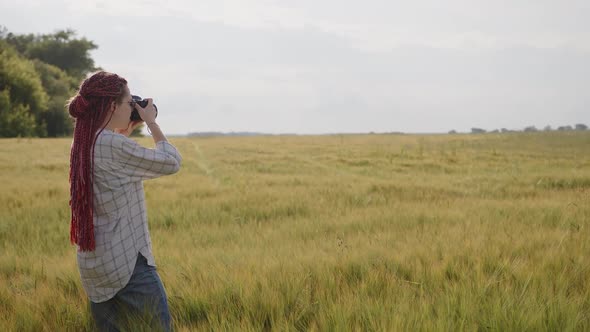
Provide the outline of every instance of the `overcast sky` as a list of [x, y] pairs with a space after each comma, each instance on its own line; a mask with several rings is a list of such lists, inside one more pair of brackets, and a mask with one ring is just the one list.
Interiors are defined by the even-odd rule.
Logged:
[[520, 129], [533, 125], [539, 128], [590, 122], [590, 0], [494, 0], [364, 1], [328, 0], [274, 1], [116, 0], [94, 1], [70, 0], [0, 0], [0, 23], [13, 33], [52, 33], [59, 29], [71, 28], [100, 47], [92, 53], [96, 65], [127, 78], [132, 93], [153, 98], [160, 109], [159, 122], [165, 133], [178, 134], [201, 131], [253, 131], [270, 133], [405, 132], [428, 132], [469, 131], [471, 127]]

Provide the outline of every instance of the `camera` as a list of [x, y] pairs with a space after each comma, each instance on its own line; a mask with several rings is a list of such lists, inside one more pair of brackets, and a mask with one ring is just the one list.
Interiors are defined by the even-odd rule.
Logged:
[[[135, 103], [143, 108], [147, 106], [148, 102], [146, 99], [141, 98], [141, 97], [136, 95], [132, 95], [132, 99]], [[130, 119], [132, 121], [143, 121], [140, 116], [137, 110], [137, 109], [134, 108], [131, 114]], [[157, 118], [158, 110], [155, 104], [152, 105], [154, 106], [156, 112], [156, 116]]]

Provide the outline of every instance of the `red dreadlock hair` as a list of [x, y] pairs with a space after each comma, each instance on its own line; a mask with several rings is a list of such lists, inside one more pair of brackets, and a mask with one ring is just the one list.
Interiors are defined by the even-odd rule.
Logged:
[[103, 130], [107, 123], [107, 117], [112, 117], [112, 112], [109, 111], [113, 102], [121, 103], [126, 91], [125, 89], [127, 82], [124, 78], [112, 73], [99, 71], [83, 81], [80, 86], [78, 94], [68, 101], [69, 114], [75, 119], [75, 127], [70, 156], [70, 171], [69, 175], [70, 187], [70, 200], [69, 204], [72, 212], [70, 230], [70, 241], [78, 245], [80, 251], [93, 251], [95, 247], [93, 220], [93, 206], [94, 146], [99, 133]]

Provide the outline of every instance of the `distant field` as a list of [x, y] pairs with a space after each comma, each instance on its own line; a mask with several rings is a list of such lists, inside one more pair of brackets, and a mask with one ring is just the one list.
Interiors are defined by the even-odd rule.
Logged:
[[[446, 135], [374, 135], [183, 138], [171, 139], [185, 159], [179, 174], [145, 182], [149, 221], [158, 269], [168, 293], [176, 330], [244, 330], [395, 331], [399, 330], [590, 331], [590, 132], [551, 132], [526, 134]], [[71, 139], [2, 139], [0, 147], [0, 331], [87, 331], [92, 323], [76, 266], [75, 248], [69, 244], [68, 169]], [[141, 138], [141, 144], [152, 147], [151, 138]]]

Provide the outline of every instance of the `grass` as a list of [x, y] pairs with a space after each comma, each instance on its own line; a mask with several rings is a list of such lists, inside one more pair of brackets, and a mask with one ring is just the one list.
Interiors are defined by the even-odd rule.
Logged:
[[[145, 182], [149, 221], [158, 269], [167, 291], [174, 324], [177, 331], [201, 330], [376, 331], [405, 330], [590, 331], [590, 204], [590, 132], [552, 132], [473, 135], [365, 135], [187, 138], [172, 138], [185, 160], [178, 174]], [[0, 330], [44, 331], [91, 331], [92, 321], [76, 267], [75, 250], [69, 243], [68, 171], [70, 139], [2, 139], [0, 149]], [[150, 329], [136, 319], [130, 330]], [[141, 140], [142, 145], [154, 146], [148, 137]]]

